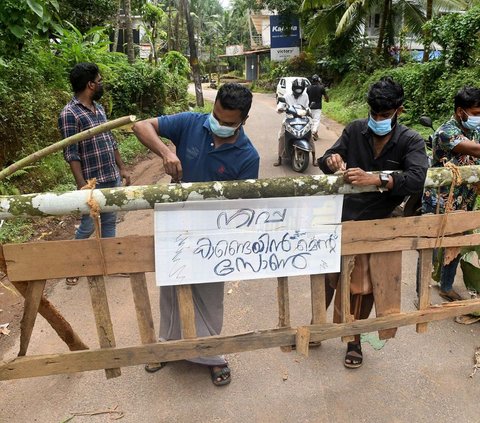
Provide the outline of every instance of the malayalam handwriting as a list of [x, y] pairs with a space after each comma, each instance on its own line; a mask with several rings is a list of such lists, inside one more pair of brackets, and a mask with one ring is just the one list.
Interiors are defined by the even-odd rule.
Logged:
[[256, 224], [261, 223], [282, 223], [285, 219], [287, 211], [286, 208], [279, 210], [265, 210], [257, 212], [253, 209], [243, 208], [238, 210], [236, 210], [230, 217], [226, 211], [222, 211], [217, 217], [217, 228], [220, 229], [229, 228], [227, 227], [233, 228], [250, 227], [252, 223]]
[[175, 239], [176, 246], [176, 250], [174, 255], [171, 260], [173, 263], [168, 274], [169, 278], [179, 280], [183, 280], [186, 276], [182, 273], [186, 269], [186, 265], [182, 264], [182, 254], [184, 250], [185, 245], [188, 239], [188, 235], [180, 234]]

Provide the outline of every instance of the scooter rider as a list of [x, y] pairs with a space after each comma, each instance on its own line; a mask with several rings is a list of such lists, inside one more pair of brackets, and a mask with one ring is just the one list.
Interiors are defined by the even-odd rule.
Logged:
[[[296, 105], [303, 106], [306, 110], [310, 111], [309, 106], [309, 98], [305, 90], [306, 86], [305, 80], [295, 79], [292, 84], [292, 93], [285, 94], [285, 104], [281, 101], [277, 107], [277, 113], [283, 113], [289, 107]], [[282, 122], [282, 125], [278, 135], [278, 161], [273, 164], [275, 166], [280, 166], [282, 163], [282, 157], [286, 158], [285, 145], [285, 122]], [[311, 143], [312, 149], [312, 162], [314, 166], [318, 166], [315, 159], [315, 147], [312, 141]]]

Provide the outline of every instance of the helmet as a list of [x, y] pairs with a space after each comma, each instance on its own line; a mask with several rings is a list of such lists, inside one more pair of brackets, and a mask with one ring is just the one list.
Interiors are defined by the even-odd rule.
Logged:
[[312, 82], [317, 83], [321, 83], [321, 78], [316, 74], [314, 74], [311, 79], [312, 79]]
[[298, 98], [304, 91], [306, 87], [306, 85], [305, 80], [295, 79], [292, 84], [292, 92], [295, 98]]

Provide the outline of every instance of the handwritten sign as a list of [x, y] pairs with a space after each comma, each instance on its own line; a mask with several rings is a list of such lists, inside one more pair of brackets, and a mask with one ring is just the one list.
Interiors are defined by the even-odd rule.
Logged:
[[156, 281], [158, 286], [255, 279], [271, 277], [338, 272], [340, 268], [341, 228], [340, 224], [343, 196], [324, 196], [212, 201], [194, 201], [182, 203], [155, 205], [155, 249]]

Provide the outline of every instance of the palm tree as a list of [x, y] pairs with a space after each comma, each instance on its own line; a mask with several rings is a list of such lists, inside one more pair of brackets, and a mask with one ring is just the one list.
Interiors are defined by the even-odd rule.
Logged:
[[182, 5], [185, 16], [185, 20], [187, 28], [188, 34], [189, 45], [190, 55], [190, 63], [192, 70], [195, 87], [196, 99], [197, 106], [202, 107], [204, 106], [203, 94], [202, 90], [201, 81], [201, 76], [196, 44], [195, 37], [193, 22], [190, 12], [190, 6], [188, 0], [182, 0]]
[[[328, 36], [334, 33], [336, 38], [344, 44], [346, 40], [355, 41], [362, 35], [369, 15], [380, 10], [380, 24], [376, 50], [378, 54], [385, 52], [388, 45], [385, 41], [394, 36], [394, 28], [402, 29], [403, 25], [407, 27], [410, 33], [421, 37], [423, 33], [422, 26], [432, 14], [426, 16], [424, 6], [421, 0], [303, 0], [300, 10], [305, 14], [313, 14], [306, 27], [306, 33], [309, 37], [311, 47], [320, 44], [326, 40]], [[458, 10], [465, 7], [463, 0], [436, 0], [435, 9], [449, 10], [454, 9]], [[427, 10], [430, 2], [433, 10], [433, 0], [427, 0]], [[395, 25], [396, 21], [401, 21], [402, 25]]]
[[131, 16], [131, 0], [124, 0], [125, 27], [126, 37], [128, 62], [132, 64], [135, 60], [134, 46], [133, 37], [133, 32]]

